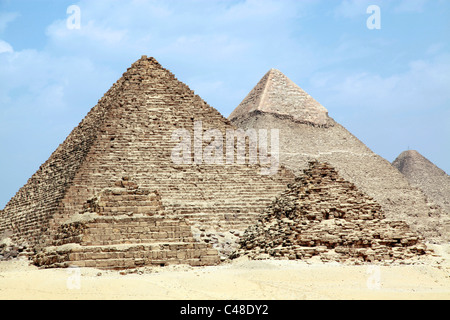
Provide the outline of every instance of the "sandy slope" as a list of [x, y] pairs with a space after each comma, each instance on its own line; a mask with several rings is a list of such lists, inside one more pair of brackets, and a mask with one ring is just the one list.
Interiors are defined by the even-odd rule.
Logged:
[[218, 267], [193, 268], [186, 266], [176, 266], [165, 268], [145, 268], [129, 272], [103, 271], [92, 269], [60, 269], [42, 270], [29, 265], [24, 261], [0, 262], [0, 299], [167, 299], [244, 299], [433, 299], [450, 299], [450, 246], [434, 246], [436, 254], [414, 265], [370, 266], [366, 265], [352, 266], [333, 264], [325, 264], [315, 261], [249, 261], [242, 259]]

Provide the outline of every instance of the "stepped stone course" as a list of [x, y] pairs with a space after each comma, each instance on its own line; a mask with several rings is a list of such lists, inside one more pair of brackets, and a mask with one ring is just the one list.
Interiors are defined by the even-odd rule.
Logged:
[[[30, 248], [43, 248], [54, 245], [55, 232], [75, 215], [82, 213], [88, 205], [87, 201], [97, 196], [105, 197], [101, 192], [112, 187], [123, 177], [132, 177], [134, 182], [142, 189], [157, 190], [164, 210], [157, 213], [161, 216], [174, 217], [188, 221], [196, 230], [207, 229], [212, 236], [231, 231], [242, 231], [255, 222], [260, 211], [272, 201], [294, 177], [289, 170], [281, 168], [275, 176], [261, 176], [261, 166], [257, 164], [236, 164], [210, 165], [205, 163], [193, 164], [177, 164], [172, 161], [172, 151], [180, 143], [172, 139], [173, 132], [179, 128], [194, 133], [194, 123], [202, 121], [202, 132], [212, 129], [219, 130], [225, 138], [227, 130], [235, 130], [234, 126], [216, 110], [210, 106], [154, 59], [143, 56], [128, 69], [49, 158], [8, 203], [0, 215], [0, 233], [11, 232], [11, 240], [16, 243], [26, 241]], [[125, 211], [119, 206], [101, 206], [102, 201], [96, 201], [105, 214], [120, 215]], [[153, 206], [151, 199], [141, 207]], [[215, 243], [218, 250], [227, 243]], [[197, 237], [196, 241], [205, 241], [204, 237]], [[203, 148], [209, 144], [203, 141]]]
[[404, 221], [386, 221], [382, 207], [371, 198], [359, 191], [355, 185], [341, 178], [333, 168], [325, 163], [311, 162], [309, 167], [294, 183], [289, 185], [287, 190], [269, 206], [256, 225], [249, 228], [241, 239], [241, 248], [236, 255], [247, 255], [254, 259], [259, 259], [272, 257], [290, 259], [308, 259], [314, 256], [319, 256], [323, 261], [354, 262], [397, 260], [414, 257], [426, 253], [426, 246], [421, 243], [421, 237], [410, 229]]
[[95, 197], [87, 201], [84, 212], [79, 215], [75, 215], [69, 220], [59, 226], [51, 244], [41, 249], [32, 257], [35, 265], [49, 267], [64, 267], [71, 266], [119, 269], [137, 267], [144, 265], [188, 264], [195, 266], [216, 264], [220, 262], [218, 252], [211, 245], [197, 242], [192, 235], [191, 227], [188, 222], [180, 218], [161, 215], [164, 211], [158, 192], [139, 188], [134, 183], [127, 180], [119, 181], [114, 188], [103, 190]]
[[[250, 128], [259, 129], [280, 129], [279, 145], [280, 163], [298, 175], [308, 168], [308, 162], [314, 160], [328, 163], [338, 170], [343, 178], [355, 184], [360, 190], [376, 200], [382, 207], [388, 219], [405, 221], [416, 231], [430, 241], [439, 243], [449, 241], [448, 217], [441, 206], [429, 202], [422, 190], [410, 184], [406, 178], [386, 160], [376, 154], [327, 114], [322, 126], [306, 121], [298, 121], [285, 114], [297, 111], [301, 116], [303, 107], [302, 100], [296, 104], [297, 95], [291, 93], [285, 100], [287, 105], [286, 110], [276, 110], [275, 106], [268, 106], [268, 100], [263, 100], [262, 95], [285, 95], [292, 90], [286, 90], [281, 86], [264, 86], [267, 81], [263, 78], [248, 97], [239, 105], [229, 118], [236, 126], [245, 130]], [[317, 116], [322, 117], [325, 113], [318, 108]], [[249, 109], [248, 104], [256, 105]], [[298, 95], [304, 94], [302, 89]]]

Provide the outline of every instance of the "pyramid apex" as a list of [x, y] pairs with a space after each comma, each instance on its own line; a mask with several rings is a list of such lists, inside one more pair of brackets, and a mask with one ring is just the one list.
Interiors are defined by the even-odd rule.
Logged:
[[410, 158], [415, 159], [422, 158], [426, 158], [416, 150], [405, 150], [407, 151], [403, 151], [397, 158], [398, 160]]
[[231, 120], [239, 118], [244, 118], [255, 112], [260, 112], [267, 113], [284, 117], [288, 116], [296, 122], [307, 123], [317, 126], [328, 126], [328, 113], [327, 109], [314, 99], [279, 70], [272, 67], [263, 77], [236, 109], [232, 112], [229, 118]]
[[432, 162], [416, 150], [408, 150], [403, 152], [392, 162], [393, 166], [397, 168], [401, 172], [407, 176], [410, 174], [415, 174], [416, 176], [418, 171], [428, 172], [431, 177], [431, 170], [437, 175], [446, 175], [445, 171], [444, 171], [438, 167]]
[[170, 71], [166, 69], [153, 57], [149, 57], [146, 55], [142, 55], [139, 59], [134, 62], [128, 67], [126, 72], [122, 75], [128, 80], [136, 76], [138, 77], [147, 77], [155, 71], [158, 70], [164, 70], [170, 72]]
[[146, 55], [142, 55], [141, 58], [140, 58], [133, 63], [132, 64], [130, 68], [128, 68], [128, 70], [134, 67], [140, 67], [145, 66], [154, 65], [162, 67], [160, 63], [153, 57], [149, 57]]
[[146, 56], [148, 55], [142, 55], [140, 60], [153, 62], [154, 63], [159, 64], [159, 62], [155, 59], [157, 58], [151, 57]]

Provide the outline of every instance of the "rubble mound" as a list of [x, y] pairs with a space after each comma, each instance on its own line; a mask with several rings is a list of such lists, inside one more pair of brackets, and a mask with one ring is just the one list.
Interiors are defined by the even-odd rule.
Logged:
[[309, 168], [274, 201], [264, 212], [256, 225], [247, 229], [242, 238], [237, 256], [246, 255], [253, 259], [275, 258], [284, 259], [307, 259], [318, 255], [323, 261], [354, 262], [368, 262], [405, 259], [425, 254], [427, 249], [419, 235], [411, 231], [407, 223], [403, 221], [390, 221], [386, 219], [381, 206], [370, 197], [359, 191], [355, 185], [341, 178], [336, 170], [328, 164], [315, 161], [309, 163]]

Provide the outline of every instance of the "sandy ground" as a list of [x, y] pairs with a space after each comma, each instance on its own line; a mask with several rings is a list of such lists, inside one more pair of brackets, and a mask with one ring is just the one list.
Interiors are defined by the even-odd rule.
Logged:
[[251, 261], [240, 259], [220, 266], [199, 268], [194, 268], [187, 266], [174, 266], [163, 268], [146, 268], [124, 272], [89, 269], [39, 269], [22, 260], [0, 262], [0, 299], [49, 299], [53, 300], [100, 299], [201, 300], [295, 300], [324, 299], [328, 300], [345, 299], [379, 299], [424, 300], [433, 299], [446, 300], [450, 299], [450, 245], [445, 246], [432, 246], [436, 253], [414, 264], [381, 266], [367, 265], [352, 266], [333, 263], [324, 264], [317, 261]]

